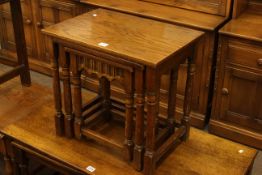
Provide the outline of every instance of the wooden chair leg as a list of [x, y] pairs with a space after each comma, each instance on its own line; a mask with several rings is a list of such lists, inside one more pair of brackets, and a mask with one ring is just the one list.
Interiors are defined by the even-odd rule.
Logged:
[[134, 157], [134, 167], [137, 171], [141, 171], [143, 167], [143, 163], [144, 145], [144, 97], [144, 75], [143, 70], [136, 70], [135, 75], [135, 85], [136, 103], [136, 107], [135, 134], [135, 138]]
[[54, 52], [51, 52], [50, 55], [51, 65], [53, 76], [53, 87], [54, 101], [56, 113], [55, 116], [56, 134], [60, 136], [62, 136], [64, 133], [64, 116], [62, 110], [61, 91], [60, 83], [59, 68], [58, 64], [59, 54], [59, 48], [58, 44], [50, 42], [52, 41], [50, 40], [49, 39], [48, 45], [49, 49]]
[[59, 54], [61, 58], [62, 72], [63, 86], [64, 104], [65, 118], [64, 122], [65, 126], [64, 125], [65, 131], [65, 136], [69, 138], [72, 138], [73, 136], [73, 123], [72, 104], [71, 88], [70, 81], [70, 73], [69, 69], [70, 61], [70, 56], [67, 52], [66, 54], [63, 47], [60, 47], [60, 54]]
[[133, 73], [131, 72], [125, 71], [124, 80], [124, 84], [126, 96], [126, 100], [125, 104], [126, 108], [125, 129], [125, 158], [130, 161], [133, 159], [133, 150], [134, 144], [132, 138], [133, 140], [133, 120], [134, 96], [134, 81]]
[[27, 51], [25, 38], [23, 24], [23, 20], [21, 7], [20, 0], [10, 0], [11, 13], [12, 17], [14, 33], [15, 37], [16, 47], [18, 62], [19, 65], [24, 65], [24, 69], [21, 71], [20, 76], [21, 81], [22, 85], [26, 86], [30, 86], [31, 85], [31, 81], [29, 68], [28, 61]]
[[193, 55], [189, 57], [188, 56], [188, 61], [187, 76], [185, 92], [184, 104], [183, 111], [184, 115], [183, 113], [182, 123], [186, 128], [186, 132], [184, 136], [182, 138], [183, 141], [185, 141], [189, 138], [190, 128], [190, 119], [191, 105], [193, 89], [193, 77], [195, 73], [195, 66], [193, 63], [194, 59]]
[[72, 78], [73, 98], [74, 104], [73, 103], [75, 119], [74, 122], [74, 133], [76, 138], [81, 139], [82, 135], [81, 132], [81, 128], [83, 124], [82, 111], [82, 102], [81, 83], [81, 72], [79, 69], [79, 58], [75, 55], [71, 54], [70, 56], [73, 58], [71, 58]]
[[171, 70], [170, 77], [169, 93], [168, 104], [168, 125], [171, 135], [174, 131], [175, 118], [176, 108], [176, 100], [177, 86], [178, 72], [178, 68]]
[[156, 162], [155, 142], [156, 138], [156, 125], [159, 109], [159, 98], [160, 84], [160, 80], [159, 76], [155, 70], [153, 69], [148, 68], [146, 71], [146, 87], [147, 93], [146, 91], [147, 97], [147, 116], [146, 137], [146, 148], [144, 158], [144, 174], [147, 175], [153, 175], [155, 170]]

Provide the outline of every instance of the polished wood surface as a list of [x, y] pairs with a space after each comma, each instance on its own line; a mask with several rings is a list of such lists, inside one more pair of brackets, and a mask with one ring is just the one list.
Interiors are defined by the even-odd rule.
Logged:
[[20, 0], [14, 1], [13, 0], [5, 1], [1, 0], [0, 4], [6, 3], [4, 2], [9, 2], [10, 6], [13, 24], [14, 38], [15, 38], [17, 54], [17, 62], [15, 68], [1, 75], [0, 76], [0, 84], [5, 82], [15, 77], [16, 76], [20, 76], [21, 82], [22, 84], [26, 86], [30, 86], [31, 82], [29, 70], [28, 60], [26, 48], [25, 35], [23, 25], [23, 20]]
[[[207, 109], [210, 105], [208, 90], [210, 86], [212, 68], [212, 64], [216, 49], [215, 37], [216, 35], [215, 30], [228, 19], [231, 0], [221, 3], [220, 0], [204, 1], [195, 0], [185, 1], [183, 0], [176, 3], [177, 7], [155, 4], [136, 0], [128, 1], [94, 1], [90, 4], [85, 2], [80, 3], [79, 0], [27, 0], [22, 2], [22, 8], [24, 20], [24, 26], [26, 35], [27, 49], [29, 57], [30, 68], [36, 71], [46, 74], [51, 75], [50, 66], [48, 43], [41, 32], [42, 29], [54, 24], [73, 17], [86, 11], [94, 9], [100, 6], [103, 7], [137, 15], [144, 17], [167, 22], [201, 30], [208, 31], [203, 40], [202, 46], [197, 48], [196, 68], [197, 73], [194, 78], [194, 90], [192, 100], [192, 111], [191, 116], [192, 125], [202, 129], [206, 125]], [[6, 5], [0, 5], [0, 11], [1, 35], [0, 39], [2, 44], [0, 52], [1, 62], [10, 65], [14, 64], [15, 56], [14, 41], [12, 31], [7, 29], [12, 25], [10, 15], [10, 8]], [[184, 95], [184, 91], [186, 75], [186, 65], [180, 67], [178, 78], [177, 101], [176, 113], [178, 117], [182, 116], [182, 110]], [[163, 76], [161, 83], [161, 90], [160, 95], [161, 101], [160, 110], [162, 115], [166, 114], [167, 109], [169, 81], [171, 79], [167, 76]], [[95, 78], [83, 74], [85, 80], [84, 85], [93, 91], [98, 92], [98, 88], [99, 81]], [[112, 84], [112, 94], [119, 102], [124, 97], [123, 88], [117, 81]], [[193, 7], [195, 11], [188, 10]], [[201, 10], [207, 12], [202, 14]]]
[[[80, 2], [90, 5], [120, 11], [126, 13], [130, 13], [136, 15], [163, 21], [182, 25], [194, 28], [207, 30], [211, 31], [215, 29], [226, 20], [225, 15], [223, 16], [216, 15], [187, 10], [182, 8], [176, 8], [157, 4], [151, 3], [135, 0], [120, 0], [116, 1], [112, 0], [80, 0]], [[227, 1], [227, 6], [230, 7], [230, 1]]]
[[[218, 54], [215, 86], [212, 112], [209, 130], [213, 133], [260, 149], [262, 148], [262, 129], [261, 100], [260, 100], [262, 89], [261, 90], [262, 56], [262, 33], [261, 29], [262, 25], [262, 12], [249, 7], [249, 2], [246, 10], [236, 18], [233, 19], [220, 30], [219, 54]], [[261, 6], [256, 6], [262, 10]]]
[[[111, 149], [106, 148], [102, 146], [98, 146], [97, 143], [80, 141], [56, 136], [55, 134], [54, 117], [49, 113], [54, 113], [53, 105], [52, 92], [50, 88], [42, 84], [45, 82], [49, 84], [51, 80], [46, 81], [44, 76], [40, 76], [33, 79], [32, 87], [24, 88], [20, 85], [18, 77], [0, 86], [0, 125], [1, 131], [11, 138], [17, 143], [21, 144], [32, 152], [36, 152], [38, 158], [44, 157], [79, 171], [83, 174], [91, 174], [85, 168], [90, 165], [96, 168], [95, 174], [100, 175], [113, 175], [118, 174], [131, 175], [142, 174], [137, 172], [121, 159], [118, 153]], [[169, 174], [176, 175], [193, 175], [197, 174], [214, 175], [226, 174], [243, 175], [247, 173], [256, 154], [256, 150], [247, 147], [206, 133], [202, 131], [192, 128], [189, 140], [178, 147], [165, 159], [157, 169], [156, 175], [165, 175]], [[93, 98], [95, 94], [87, 91], [86, 98]]]
[[[133, 162], [133, 154], [138, 156], [134, 158], [135, 169], [141, 171], [143, 167], [145, 175], [153, 175], [156, 164], [161, 157], [169, 151], [172, 146], [180, 140], [186, 141], [189, 135], [190, 123], [191, 102], [193, 89], [192, 83], [195, 72], [195, 65], [194, 50], [197, 45], [199, 39], [203, 36], [203, 32], [198, 31], [160, 22], [118, 12], [102, 9], [98, 9], [93, 11], [65, 21], [47, 28], [42, 31], [54, 42], [49, 47], [53, 47], [54, 51], [51, 57], [53, 68], [53, 82], [57, 124], [58, 128], [57, 131], [65, 130], [65, 135], [70, 138], [74, 135], [76, 138], [80, 139], [84, 137], [93, 139], [106, 145], [114, 147], [123, 151], [123, 156], [127, 160]], [[162, 124], [160, 124], [159, 117], [159, 98], [161, 79], [162, 74], [177, 74], [179, 66], [187, 61], [187, 73], [183, 111], [183, 116], [178, 123], [174, 117], [174, 112], [169, 112], [165, 119], [162, 119]], [[82, 101], [81, 78], [81, 72], [83, 71], [98, 77], [100, 84], [100, 90], [96, 99], [86, 104]], [[109, 121], [114, 121], [114, 114], [121, 114], [124, 121], [124, 138], [116, 139], [104, 136], [101, 128], [112, 125]], [[115, 105], [113, 99], [111, 102], [110, 85], [113, 80], [119, 80], [122, 84], [124, 88], [125, 100], [123, 108]], [[135, 87], [144, 91], [146, 98], [146, 114], [143, 108], [134, 115], [134, 100], [136, 91]], [[174, 111], [176, 104], [174, 98], [177, 96], [171, 96], [169, 102], [168, 107], [169, 111]], [[140, 72], [142, 79], [145, 83], [144, 87], [136, 82], [134, 72]], [[61, 77], [63, 81], [63, 87], [64, 105], [62, 106], [60, 94], [59, 80]], [[177, 81], [171, 81], [169, 86], [172, 91], [177, 89]], [[133, 132], [137, 137], [145, 139], [145, 143], [141, 144], [139, 140], [133, 137]], [[143, 122], [145, 126], [139, 125], [133, 126], [137, 119]], [[59, 67], [62, 67], [62, 75], [58, 73]], [[71, 96], [71, 84], [73, 94]], [[74, 119], [72, 112], [74, 110]], [[57, 135], [61, 135], [59, 131]], [[120, 139], [120, 143], [116, 142]], [[147, 116], [144, 120], [144, 115]]]
[[[98, 9], [91, 12], [92, 13], [87, 13], [65, 21], [56, 25], [51, 26], [43, 30], [44, 33], [53, 37], [61, 39], [79, 45], [97, 50], [102, 50], [107, 53], [121, 57], [126, 60], [132, 61], [154, 67], [160, 65], [166, 58], [179, 51], [183, 47], [195, 41], [195, 39], [204, 34], [201, 32], [152, 20], [137, 17], [133, 17], [130, 21], [130, 15], [117, 12], [113, 13], [107, 10]], [[104, 43], [106, 46], [100, 45]], [[121, 23], [121, 25], [117, 24]]]
[[255, 41], [262, 42], [262, 30], [261, 32], [262, 24], [262, 16], [260, 13], [256, 13], [256, 11], [247, 10], [236, 19], [231, 20], [230, 22], [223, 27], [220, 31], [220, 33], [235, 37], [242, 38]]

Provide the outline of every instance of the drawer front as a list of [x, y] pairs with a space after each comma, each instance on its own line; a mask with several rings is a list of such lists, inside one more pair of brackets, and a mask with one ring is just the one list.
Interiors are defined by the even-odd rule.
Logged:
[[235, 41], [237, 40], [229, 40], [228, 45], [227, 63], [235, 64], [254, 69], [258, 69], [262, 70], [262, 43], [242, 42], [241, 40]]

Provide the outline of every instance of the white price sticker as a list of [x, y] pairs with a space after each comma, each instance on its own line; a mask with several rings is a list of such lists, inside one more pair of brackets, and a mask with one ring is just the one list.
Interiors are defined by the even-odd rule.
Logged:
[[97, 169], [93, 168], [95, 167], [89, 166], [85, 169], [88, 170], [89, 172], [93, 172]]

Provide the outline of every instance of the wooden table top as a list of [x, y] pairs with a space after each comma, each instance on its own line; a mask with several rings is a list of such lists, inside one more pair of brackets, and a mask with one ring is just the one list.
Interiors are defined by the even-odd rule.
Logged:
[[103, 9], [98, 9], [93, 11], [51, 26], [43, 30], [44, 33], [51, 36], [68, 41], [72, 43], [104, 52], [121, 57], [121, 59], [126, 59], [129, 61], [155, 67], [168, 57], [175, 54], [183, 48], [189, 45], [203, 35], [203, 32], [198, 31], [156, 21], [135, 16]]
[[[86, 167], [90, 165], [96, 168], [95, 174], [98, 175], [141, 175], [142, 173], [136, 172], [132, 167], [122, 160], [119, 153], [110, 148], [106, 148], [90, 141], [81, 141], [59, 137], [55, 135], [53, 98], [51, 89], [45, 86], [39, 84], [36, 82], [44, 82], [42, 78], [33, 79], [33, 83], [32, 87], [26, 88], [21, 87], [19, 79], [16, 78], [0, 86], [0, 130], [4, 133], [44, 154], [68, 164], [75, 168], [88, 174]], [[223, 175], [227, 174], [242, 175], [246, 173], [256, 154], [256, 150], [215, 136], [196, 129], [192, 128], [190, 137], [188, 141], [178, 146], [160, 165], [157, 169], [156, 175]], [[95, 97], [93, 93], [87, 92], [85, 96], [87, 98]]]
[[262, 14], [255, 13], [248, 10], [247, 11], [242, 14], [242, 15], [235, 19], [233, 19], [228, 23], [219, 31], [220, 33], [228, 35], [242, 38], [247, 39], [253, 40], [255, 41], [262, 42]]
[[162, 5], [136, 0], [80, 0], [80, 2], [91, 5], [104, 8], [123, 12], [133, 14], [167, 22], [181, 25], [198, 29], [203, 30], [213, 31], [221, 25], [226, 19], [226, 17], [222, 16], [204, 13], [178, 8]]

